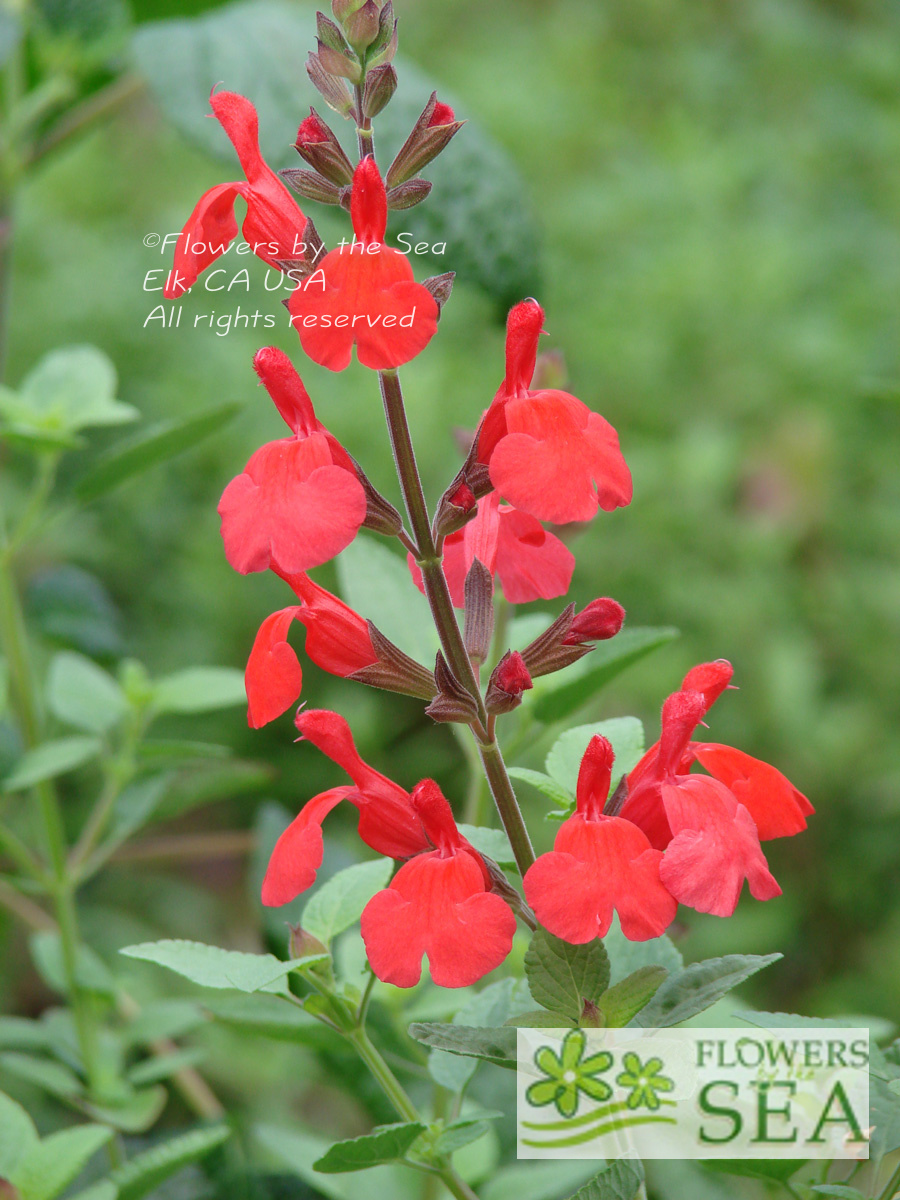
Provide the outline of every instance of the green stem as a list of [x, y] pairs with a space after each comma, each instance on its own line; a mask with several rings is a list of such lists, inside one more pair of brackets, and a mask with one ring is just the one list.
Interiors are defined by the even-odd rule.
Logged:
[[485, 743], [479, 741], [479, 753], [502, 822], [514, 854], [519, 871], [522, 877], [535, 860], [535, 853], [505, 765], [499, 745], [495, 739]]
[[10, 293], [12, 269], [13, 201], [11, 190], [7, 190], [0, 178], [0, 383], [3, 379], [5, 372], [8, 317], [10, 309]]
[[418, 1122], [420, 1118], [418, 1111], [402, 1086], [372, 1042], [364, 1028], [361, 1027], [346, 1035], [358, 1054], [389, 1099], [401, 1119], [410, 1122]]
[[879, 1196], [878, 1200], [893, 1200], [897, 1193], [900, 1192], [900, 1164], [897, 1168], [889, 1180], [886, 1187]]

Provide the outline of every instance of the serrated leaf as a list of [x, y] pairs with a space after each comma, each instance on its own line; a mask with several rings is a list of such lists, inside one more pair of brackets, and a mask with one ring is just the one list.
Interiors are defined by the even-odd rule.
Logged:
[[630, 772], [644, 753], [644, 731], [640, 721], [633, 717], [621, 717], [575, 727], [568, 730], [559, 737], [549, 752], [545, 764], [548, 773], [571, 797], [575, 795], [578, 775], [582, 759], [589, 743], [594, 736], [601, 735], [611, 742], [615, 755], [611, 789], [615, 789], [622, 775]]
[[241, 411], [243, 406], [237, 403], [227, 403], [182, 420], [173, 419], [159, 422], [135, 438], [115, 446], [99, 457], [74, 486], [74, 495], [84, 503], [91, 502], [153, 466], [188, 450], [219, 431]]
[[[527, 990], [523, 981], [514, 979], [502, 979], [474, 993], [458, 1010], [453, 1017], [453, 1024], [459, 1026], [494, 1028], [504, 1025], [511, 1013], [520, 1011]], [[452, 1092], [460, 1091], [472, 1076], [477, 1068], [477, 1063], [457, 1054], [450, 1053], [434, 1048], [429, 1056], [428, 1069], [435, 1081]]]
[[482, 854], [490, 858], [503, 868], [515, 868], [515, 858], [506, 833], [500, 829], [459, 823], [458, 828], [465, 838]]
[[616, 637], [597, 645], [591, 653], [567, 670], [549, 678], [559, 685], [543, 689], [532, 704], [532, 713], [542, 722], [551, 723], [565, 718], [578, 710], [599, 691], [626, 669], [677, 636], [678, 631], [671, 628], [636, 628], [623, 630]]
[[566, 809], [574, 806], [575, 800], [574, 792], [570, 792], [549, 775], [532, 769], [516, 767], [509, 767], [508, 774], [512, 777], [527, 783], [532, 786], [555, 803]]
[[433, 666], [438, 643], [427, 601], [413, 584], [405, 561], [372, 538], [360, 535], [340, 555], [336, 564], [342, 599], [364, 617], [374, 619], [382, 633], [419, 662]]
[[577, 1023], [582, 1014], [585, 1000], [596, 1003], [609, 984], [609, 962], [603, 943], [599, 938], [582, 945], [572, 945], [539, 928], [534, 934], [525, 957], [525, 970], [532, 996], [538, 1004], [567, 1018], [569, 1023]]
[[358, 920], [365, 906], [376, 893], [386, 887], [393, 869], [393, 862], [385, 857], [376, 860], [354, 865], [338, 872], [314, 893], [304, 908], [301, 920], [302, 928], [328, 946], [334, 937], [348, 928]]
[[480, 1058], [511, 1069], [516, 1068], [516, 1030], [508, 1027], [494, 1028], [472, 1027], [430, 1022], [417, 1022], [409, 1026], [409, 1035], [423, 1044], [455, 1054]]
[[0, 791], [11, 792], [26, 790], [40, 783], [72, 771], [98, 756], [102, 748], [101, 740], [95, 737], [80, 736], [47, 741], [25, 753], [18, 761], [10, 774], [3, 780]]
[[608, 990], [599, 998], [598, 1005], [609, 1027], [625, 1027], [649, 1003], [667, 977], [668, 973], [665, 968], [658, 966], [644, 966]]
[[161, 965], [202, 986], [217, 989], [231, 989], [251, 993], [259, 991], [289, 993], [285, 977], [303, 960], [280, 961], [272, 955], [230, 951], [195, 941], [165, 939], [157, 942], [137, 944], [123, 948], [120, 953], [128, 957]]
[[110, 1178], [118, 1190], [118, 1200], [139, 1200], [188, 1164], [198, 1161], [227, 1140], [231, 1132], [227, 1126], [219, 1125], [208, 1128], [199, 1129], [167, 1141], [133, 1158], [127, 1163], [111, 1172]]
[[378, 1127], [369, 1134], [336, 1143], [319, 1159], [313, 1164], [314, 1169], [322, 1173], [335, 1173], [362, 1170], [401, 1159], [420, 1135], [425, 1131], [426, 1126], [418, 1122], [407, 1122]]
[[199, 713], [246, 704], [246, 693], [243, 673], [237, 669], [221, 667], [192, 667], [153, 682], [153, 709], [160, 713]]
[[569, 1200], [634, 1200], [644, 1179], [644, 1172], [640, 1160], [622, 1158], [610, 1164], [575, 1193]]
[[96, 1152], [111, 1139], [113, 1130], [97, 1125], [83, 1125], [60, 1131], [45, 1138], [37, 1145], [30, 1148], [20, 1161], [10, 1180], [22, 1194], [24, 1200], [53, 1200], [73, 1182]]
[[129, 709], [121, 687], [109, 674], [85, 656], [67, 650], [56, 655], [51, 663], [47, 680], [47, 698], [50, 709], [57, 718], [67, 724], [90, 733], [99, 734], [105, 733], [119, 722]]
[[39, 1142], [37, 1131], [29, 1115], [19, 1104], [4, 1093], [0, 1092], [0, 1178], [11, 1178], [19, 1163]]
[[680, 974], [665, 981], [648, 1006], [635, 1017], [632, 1024], [643, 1027], [671, 1026], [686, 1020], [708, 1008], [723, 996], [762, 969], [780, 959], [782, 955], [777, 953], [764, 956], [752, 955], [732, 955], [688, 965]]

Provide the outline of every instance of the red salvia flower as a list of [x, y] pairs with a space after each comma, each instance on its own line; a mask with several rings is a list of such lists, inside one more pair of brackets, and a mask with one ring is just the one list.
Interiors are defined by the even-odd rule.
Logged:
[[602, 597], [592, 601], [582, 610], [575, 615], [563, 641], [564, 646], [573, 646], [597, 641], [608, 640], [614, 637], [621, 631], [626, 615], [623, 606], [612, 598]]
[[272, 853], [262, 887], [262, 902], [268, 906], [279, 906], [287, 903], [312, 885], [323, 857], [322, 823], [326, 815], [344, 798], [359, 809], [358, 832], [363, 841], [378, 853], [394, 858], [406, 858], [432, 849], [423, 824], [406, 791], [363, 761], [357, 751], [347, 722], [335, 712], [313, 710], [297, 714], [296, 723], [299, 733], [340, 766], [351, 778], [353, 785], [331, 789], [311, 799], [279, 839]]
[[512, 308], [507, 322], [506, 377], [482, 422], [478, 437], [478, 461], [488, 465], [492, 485], [515, 507], [539, 519], [557, 523], [590, 520], [599, 507], [607, 512], [631, 502], [632, 488], [631, 474], [620, 451], [617, 433], [607, 421], [569, 393], [551, 389], [529, 390], [535, 368], [538, 340], [543, 328], [544, 311], [535, 300], [527, 300]]
[[653, 849], [644, 833], [628, 820], [602, 813], [609, 793], [614, 756], [610, 741], [598, 735], [592, 738], [583, 757], [578, 777], [576, 812], [560, 826], [552, 852], [540, 856], [524, 875], [525, 896], [543, 926], [567, 942], [581, 944], [608, 933], [614, 908], [618, 913], [623, 934], [633, 941], [660, 936], [674, 919], [677, 903], [660, 879], [661, 851]]
[[244, 238], [258, 257], [271, 264], [303, 257], [303, 239], [307, 220], [284, 185], [263, 159], [259, 149], [257, 112], [253, 104], [243, 96], [228, 91], [211, 94], [210, 103], [214, 113], [234, 146], [247, 180], [216, 185], [202, 196], [186, 223], [176, 245], [173, 270], [169, 276], [164, 293], [167, 299], [176, 298], [193, 285], [202, 271], [226, 251], [238, 233], [233, 204], [239, 195], [246, 201], [247, 209], [242, 228]]
[[378, 662], [378, 657], [372, 645], [367, 622], [338, 598], [314, 582], [304, 573], [283, 577], [302, 601], [300, 605], [287, 607], [267, 617], [260, 627], [247, 663], [245, 681], [248, 700], [248, 724], [254, 728], [260, 728], [281, 715], [298, 700], [302, 689], [302, 668], [295, 652], [287, 641], [288, 628], [296, 618], [306, 627], [306, 653], [316, 665], [332, 674], [346, 677]]
[[490, 891], [491, 881], [481, 857], [458, 831], [449, 805], [435, 782], [425, 779], [413, 790], [411, 801], [435, 849], [414, 858], [401, 867], [387, 888], [375, 895], [363, 911], [360, 928], [371, 967], [380, 980], [402, 987], [412, 987], [420, 980], [423, 955], [427, 955], [433, 981], [443, 987], [462, 987], [470, 985], [501, 964], [510, 951], [517, 921], [505, 901]]
[[367, 515], [366, 495], [349, 455], [316, 418], [307, 390], [286, 355], [272, 346], [258, 351], [254, 358], [255, 369], [294, 436], [266, 444], [251, 457], [243, 473], [228, 483], [217, 508], [222, 520], [222, 535], [228, 562], [242, 574], [272, 568], [284, 574], [302, 573], [333, 558], [352, 541]]
[[437, 331], [438, 305], [429, 291], [415, 280], [409, 260], [399, 251], [384, 244], [387, 218], [387, 204], [384, 183], [373, 158], [366, 156], [355, 170], [351, 196], [351, 212], [355, 241], [332, 250], [290, 296], [288, 307], [304, 351], [317, 363], [337, 372], [349, 364], [354, 343], [360, 363], [377, 371], [396, 368], [419, 354]]
[[[466, 576], [476, 557], [499, 579], [505, 597], [512, 604], [522, 604], [538, 599], [552, 599], [565, 594], [568, 590], [575, 564], [574, 556], [560, 540], [548, 531], [533, 517], [501, 502], [499, 494], [493, 491], [479, 502], [477, 515], [460, 530], [447, 536], [443, 544], [444, 568], [453, 604], [460, 608], [465, 607], [464, 588]], [[411, 553], [407, 561], [419, 591], [424, 591], [423, 576]]]

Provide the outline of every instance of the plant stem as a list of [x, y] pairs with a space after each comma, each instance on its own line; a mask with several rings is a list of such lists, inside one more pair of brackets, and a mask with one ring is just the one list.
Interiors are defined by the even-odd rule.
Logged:
[[894, 1200], [895, 1195], [900, 1191], [900, 1166], [898, 1166], [888, 1182], [887, 1185], [880, 1195], [878, 1200]]
[[484, 743], [479, 740], [479, 751], [486, 775], [502, 822], [510, 842], [520, 874], [524, 875], [535, 860], [535, 853], [505, 765], [499, 745], [496, 739]]

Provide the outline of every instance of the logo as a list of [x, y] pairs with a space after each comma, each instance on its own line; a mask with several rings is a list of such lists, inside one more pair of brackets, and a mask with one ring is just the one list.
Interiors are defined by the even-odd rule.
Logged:
[[864, 1029], [791, 1029], [742, 1031], [733, 1029], [518, 1029], [518, 1157], [523, 1158], [617, 1158], [631, 1153], [647, 1159], [778, 1158], [867, 1158], [869, 1032]]

